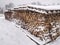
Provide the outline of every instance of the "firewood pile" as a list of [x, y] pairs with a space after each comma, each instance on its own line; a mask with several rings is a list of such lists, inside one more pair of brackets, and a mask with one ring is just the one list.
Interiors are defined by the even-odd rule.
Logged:
[[21, 11], [16, 11], [12, 12], [12, 14], [5, 12], [5, 17], [7, 20], [11, 19], [11, 20], [15, 19], [19, 21], [16, 21], [17, 24], [21, 24], [21, 26], [24, 30], [25, 29], [33, 35], [39, 38], [40, 38], [41, 41], [45, 40], [48, 44], [49, 40], [50, 42], [56, 40], [58, 36], [59, 38], [60, 34], [60, 18], [59, 14], [42, 14], [37, 12], [25, 10], [23, 11], [19, 10]]

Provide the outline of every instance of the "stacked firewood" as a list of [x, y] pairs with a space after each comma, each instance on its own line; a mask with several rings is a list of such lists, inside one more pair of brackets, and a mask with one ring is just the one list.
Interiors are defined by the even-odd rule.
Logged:
[[12, 18], [12, 13], [13, 12], [9, 11], [4, 13], [5, 15], [5, 19], [9, 20], [10, 22]]
[[[42, 14], [37, 12], [27, 11], [16, 11], [14, 12], [13, 13], [13, 14], [8, 13], [7, 15], [5, 12], [5, 18], [9, 19], [13, 18], [12, 19], [18, 20], [17, 21], [16, 20], [17, 24], [21, 24], [21, 27], [25, 29], [33, 35], [39, 38], [41, 38], [39, 39], [43, 41], [44, 40], [47, 42], [56, 40], [59, 35], [60, 37], [60, 24], [58, 23], [60, 20], [59, 21], [60, 17], [58, 14], [58, 16], [54, 14], [55, 15], [49, 14]], [[58, 19], [58, 17], [59, 17], [59, 18]]]

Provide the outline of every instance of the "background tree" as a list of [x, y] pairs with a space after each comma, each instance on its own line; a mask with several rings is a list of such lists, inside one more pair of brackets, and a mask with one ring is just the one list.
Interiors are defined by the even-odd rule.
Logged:
[[8, 9], [10, 9], [14, 7], [14, 3], [10, 3], [6, 5], [5, 6], [6, 11]]

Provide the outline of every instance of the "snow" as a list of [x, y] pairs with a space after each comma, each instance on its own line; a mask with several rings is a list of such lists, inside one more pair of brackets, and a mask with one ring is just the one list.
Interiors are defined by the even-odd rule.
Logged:
[[29, 5], [27, 6], [38, 8], [48, 10], [60, 10], [60, 5], [56, 5], [44, 6], [33, 5]]
[[42, 11], [41, 9], [41, 11], [39, 10], [28, 8], [27, 7], [28, 10], [35, 11], [41, 13], [46, 13], [46, 11]]
[[26, 36], [24, 32], [21, 31], [24, 29], [20, 28], [17, 28], [15, 24], [15, 23], [10, 22], [4, 19], [4, 17], [0, 17], [0, 45], [37, 45], [35, 43]]
[[0, 17], [3, 17], [5, 15], [1, 14], [0, 13]]
[[43, 26], [38, 26], [38, 29], [41, 29], [42, 31], [46, 28]]

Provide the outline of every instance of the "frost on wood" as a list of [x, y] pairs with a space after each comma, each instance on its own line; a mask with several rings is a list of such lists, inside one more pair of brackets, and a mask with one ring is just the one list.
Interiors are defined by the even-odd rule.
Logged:
[[[54, 9], [50, 10], [52, 9], [48, 9], [48, 10], [44, 8], [43, 9], [32, 6], [29, 6], [25, 7], [23, 9], [23, 7], [12, 10], [5, 12], [5, 19], [10, 20], [8, 21], [12, 21], [19, 25], [21, 25], [21, 27], [25, 29], [33, 35], [38, 38], [40, 38], [41, 41], [45, 41], [45, 44], [49, 43], [57, 39], [58, 36], [59, 38], [60, 34], [60, 10], [56, 9], [57, 10]], [[22, 9], [21, 10], [21, 8], [22, 8]], [[25, 10], [25, 8], [26, 8], [26, 9]], [[41, 13], [41, 11], [42, 11], [42, 12]], [[43, 14], [43, 12], [44, 12], [44, 13]]]

